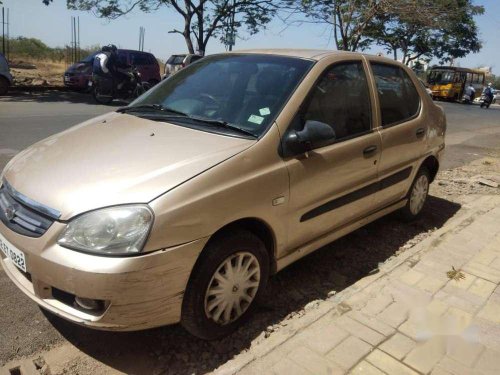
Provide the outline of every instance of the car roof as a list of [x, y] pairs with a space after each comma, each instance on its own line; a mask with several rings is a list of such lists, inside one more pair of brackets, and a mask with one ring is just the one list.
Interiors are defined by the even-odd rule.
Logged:
[[384, 57], [374, 55], [364, 54], [356, 52], [344, 51], [325, 50], [317, 49], [251, 49], [247, 50], [241, 50], [230, 52], [236, 54], [240, 53], [247, 54], [263, 54], [292, 57], [308, 59], [319, 61], [323, 58], [335, 55], [358, 56], [365, 56], [389, 63], [398, 64], [398, 62], [392, 59]]
[[127, 49], [119, 49], [116, 51], [130, 53], [134, 53], [145, 54], [152, 55], [151, 53], [142, 51]]

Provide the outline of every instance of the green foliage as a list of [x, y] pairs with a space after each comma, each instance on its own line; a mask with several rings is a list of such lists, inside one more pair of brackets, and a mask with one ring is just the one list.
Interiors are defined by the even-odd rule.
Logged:
[[256, 33], [268, 23], [276, 13], [276, 1], [268, 0], [132, 0], [67, 0], [68, 9], [90, 11], [103, 18], [114, 19], [127, 14], [136, 9], [146, 12], [156, 11], [164, 6], [174, 10], [183, 18], [184, 27], [180, 30], [174, 29], [169, 32], [181, 34], [184, 38], [189, 52], [195, 53], [195, 44], [200, 52], [204, 53], [210, 39], [214, 37], [222, 37], [227, 28], [228, 19], [234, 14], [234, 26], [236, 30], [243, 28], [251, 35]]
[[418, 59], [425, 59], [429, 60], [434, 57], [438, 58], [442, 64], [457, 58], [463, 57], [472, 52], [478, 52], [482, 46], [478, 36], [477, 26], [474, 20], [474, 16], [485, 12], [483, 7], [473, 5], [471, 0], [435, 0], [431, 2], [427, 0], [413, 0], [413, 6], [416, 12], [401, 12], [397, 9], [376, 16], [365, 30], [365, 35], [372, 41], [386, 48], [388, 52], [392, 53], [395, 59], [399, 56], [405, 64]]
[[[57, 61], [59, 62], [65, 60], [68, 55], [69, 46], [52, 48], [46, 45], [41, 40], [34, 38], [18, 37], [9, 39], [10, 53], [10, 58], [34, 60], [46, 60]], [[99, 48], [98, 46], [91, 46], [81, 50], [80, 54], [82, 59]], [[0, 35], [0, 46], [4, 40]]]
[[338, 50], [362, 50], [373, 43], [381, 45], [397, 59], [399, 54], [405, 63], [418, 59], [430, 59], [435, 56], [443, 62], [465, 56], [469, 53], [479, 51], [481, 47], [474, 16], [484, 12], [484, 8], [473, 4], [472, 0], [283, 0], [288, 10], [305, 17], [304, 22], [313, 22], [331, 25]]

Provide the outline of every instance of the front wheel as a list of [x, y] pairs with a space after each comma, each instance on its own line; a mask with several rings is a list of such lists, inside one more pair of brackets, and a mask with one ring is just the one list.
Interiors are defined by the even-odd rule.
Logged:
[[111, 103], [114, 99], [112, 93], [110, 96], [109, 93], [103, 93], [101, 88], [99, 84], [95, 82], [92, 88], [92, 94], [97, 103], [106, 105]]
[[429, 189], [430, 181], [430, 173], [426, 167], [421, 167], [416, 176], [413, 182], [407, 197], [408, 201], [405, 207], [402, 208], [400, 212], [402, 217], [405, 221], [411, 221], [417, 219], [421, 214], [424, 206], [427, 199]]
[[269, 258], [264, 244], [258, 237], [247, 231], [235, 231], [211, 240], [201, 255], [193, 271], [184, 296], [182, 307], [182, 325], [193, 335], [206, 340], [214, 340], [230, 334], [246, 321], [266, 286], [269, 275]]

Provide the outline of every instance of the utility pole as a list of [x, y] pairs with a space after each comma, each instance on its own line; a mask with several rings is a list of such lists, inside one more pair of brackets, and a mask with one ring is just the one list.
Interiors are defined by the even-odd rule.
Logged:
[[232, 51], [233, 47], [235, 44], [235, 24], [234, 26], [235, 20], [235, 11], [236, 13], [235, 4], [235, 0], [233, 0], [233, 5], [231, 14], [230, 19], [230, 34], [229, 47], [229, 51]]
[[10, 12], [8, 7], [7, 9], [7, 61], [9, 61], [10, 57]]
[[145, 32], [145, 28], [141, 26], [139, 32], [139, 46], [138, 50], [140, 51], [144, 51], [144, 44]]
[[2, 8], [2, 51], [5, 56], [5, 10], [3, 6]]
[[78, 15], [77, 22], [77, 49], [77, 61], [79, 61], [81, 60], [81, 56], [80, 39], [80, 26], [79, 17]]
[[73, 23], [74, 41], [73, 59], [73, 63], [75, 63], [77, 59], [77, 43], [76, 26], [76, 17], [73, 17]]
[[74, 43], [73, 36], [74, 38], [73, 25], [73, 16], [71, 16], [71, 37], [70, 48], [68, 62], [70, 66], [72, 64], [73, 56], [73, 47]]

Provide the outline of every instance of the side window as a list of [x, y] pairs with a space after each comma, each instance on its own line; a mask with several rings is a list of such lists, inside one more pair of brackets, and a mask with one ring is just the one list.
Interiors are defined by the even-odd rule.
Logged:
[[155, 57], [154, 56], [154, 55], [149, 54], [145, 54], [146, 58], [147, 64], [152, 65], [158, 64], [157, 63], [157, 61]]
[[135, 53], [131, 55], [132, 64], [137, 66], [140, 65], [146, 65], [150, 64], [148, 57], [148, 55], [140, 53]]
[[420, 97], [413, 83], [407, 73], [401, 67], [385, 64], [371, 63], [372, 68], [376, 83], [381, 110], [382, 122], [382, 126], [389, 126], [406, 121], [416, 115], [420, 107]]
[[329, 125], [333, 128], [337, 140], [365, 133], [371, 129], [371, 114], [370, 95], [368, 87], [366, 75], [363, 68], [362, 62], [348, 62], [346, 63], [341, 63], [327, 69], [313, 88], [308, 102], [307, 109], [303, 115], [304, 122], [308, 120], [320, 121]]
[[118, 52], [118, 61], [121, 63], [126, 64], [128, 63], [127, 58], [127, 54], [123, 52]]

